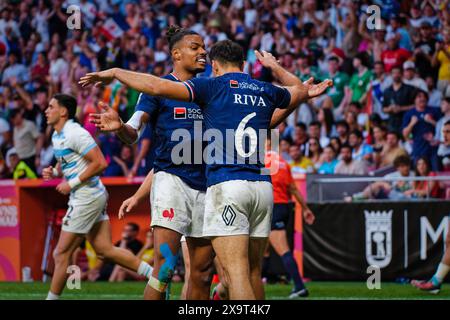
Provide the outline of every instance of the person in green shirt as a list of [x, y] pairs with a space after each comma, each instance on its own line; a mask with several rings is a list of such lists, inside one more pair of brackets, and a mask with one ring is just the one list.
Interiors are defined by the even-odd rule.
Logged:
[[24, 161], [20, 160], [20, 159], [15, 148], [11, 148], [7, 153], [8, 165], [12, 173], [12, 177], [14, 180], [21, 179], [33, 179], [38, 178], [36, 174]]
[[311, 66], [310, 64], [308, 55], [304, 54], [305, 53], [300, 53], [298, 57], [296, 62], [297, 66], [295, 71], [294, 74], [303, 82], [307, 81], [308, 79], [312, 77], [316, 80], [322, 79], [321, 78], [319, 69], [315, 66]]
[[364, 53], [358, 53], [353, 59], [353, 65], [356, 71], [351, 77], [349, 86], [352, 91], [352, 102], [358, 102], [362, 105], [364, 105], [372, 76], [372, 72], [368, 68], [368, 56]]
[[349, 85], [349, 80], [350, 80], [349, 76], [345, 73], [339, 70], [339, 59], [335, 56], [331, 56], [328, 60], [328, 67], [329, 71], [326, 75], [325, 73], [322, 78], [332, 79], [334, 86], [328, 89], [326, 94], [330, 97], [333, 103], [333, 107], [336, 108], [338, 107], [344, 97], [344, 88]]

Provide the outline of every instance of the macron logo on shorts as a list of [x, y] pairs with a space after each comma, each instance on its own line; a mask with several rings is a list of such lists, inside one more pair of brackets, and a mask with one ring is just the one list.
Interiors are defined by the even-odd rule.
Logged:
[[230, 205], [226, 205], [222, 214], [223, 221], [224, 221], [227, 226], [231, 226], [233, 223], [236, 217], [236, 213], [235, 212]]
[[174, 108], [174, 119], [186, 119], [186, 108], [184, 107], [178, 107]]

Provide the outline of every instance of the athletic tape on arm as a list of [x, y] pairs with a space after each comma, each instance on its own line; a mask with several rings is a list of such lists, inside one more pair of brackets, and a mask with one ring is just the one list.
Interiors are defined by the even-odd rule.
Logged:
[[144, 130], [145, 125], [142, 122], [142, 116], [144, 115], [144, 111], [137, 110], [139, 111], [135, 111], [132, 116], [132, 117], [125, 123], [137, 131], [138, 135], [138, 141]]

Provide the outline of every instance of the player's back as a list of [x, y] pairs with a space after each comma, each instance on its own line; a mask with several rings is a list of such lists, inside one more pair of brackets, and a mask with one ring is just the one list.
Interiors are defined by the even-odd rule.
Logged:
[[[65, 179], [70, 180], [78, 177], [87, 167], [89, 163], [83, 156], [98, 145], [96, 143], [88, 131], [72, 120], [68, 120], [65, 124], [62, 130], [58, 133], [55, 131], [52, 136], [52, 141], [54, 148], [54, 153], [56, 158], [60, 164]], [[74, 189], [70, 195], [72, 203], [87, 203], [107, 191], [98, 176], [95, 176]]]
[[[246, 73], [228, 73], [214, 79], [193, 79], [185, 82], [191, 92], [194, 101], [204, 107], [203, 112], [206, 131], [205, 136], [213, 141], [208, 146], [205, 153], [209, 156], [207, 160], [207, 185], [210, 186], [224, 181], [235, 180], [262, 181], [270, 181], [270, 176], [261, 174], [261, 170], [264, 166], [264, 143], [267, 136], [271, 118], [275, 108], [286, 108], [290, 101], [290, 94], [286, 89], [264, 82], [253, 79]], [[221, 141], [216, 138], [220, 134]]]

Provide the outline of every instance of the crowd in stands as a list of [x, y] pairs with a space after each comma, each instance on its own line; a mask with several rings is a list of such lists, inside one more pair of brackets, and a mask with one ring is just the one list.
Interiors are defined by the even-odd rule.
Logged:
[[[304, 103], [280, 126], [280, 153], [291, 165], [293, 173], [366, 175], [390, 166], [401, 176], [418, 175], [432, 175], [450, 170], [450, 6], [449, 0], [361, 0], [221, 0], [8, 0], [0, 3], [0, 178], [35, 178], [54, 160], [51, 142], [51, 129], [47, 127], [44, 114], [49, 98], [57, 91], [77, 96], [78, 108], [77, 119], [96, 139], [110, 164], [104, 176], [128, 176], [145, 175], [152, 166], [152, 129], [148, 128], [138, 144], [131, 147], [123, 145], [115, 135], [99, 132], [89, 121], [89, 114], [98, 111], [98, 102], [102, 101], [116, 109], [125, 121], [133, 112], [139, 93], [116, 82], [104, 87], [81, 88], [77, 84], [78, 79], [87, 72], [118, 67], [160, 75], [170, 73], [171, 65], [167, 42], [164, 37], [166, 28], [174, 23], [202, 34], [208, 49], [217, 41], [229, 38], [244, 46], [247, 62], [244, 71], [261, 80], [276, 82], [270, 72], [257, 61], [254, 50], [265, 50], [273, 53], [284, 67], [304, 81], [313, 76], [316, 82], [330, 78], [335, 84], [322, 96]], [[400, 185], [387, 183], [373, 186], [354, 197], [421, 197], [425, 189], [433, 190], [441, 186], [410, 183]], [[67, 28], [67, 8], [74, 4], [81, 8], [81, 30]], [[379, 11], [368, 11], [370, 5], [376, 5]], [[209, 67], [201, 76], [212, 76]]]

